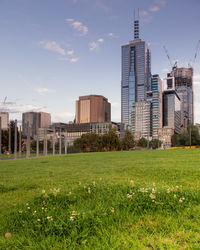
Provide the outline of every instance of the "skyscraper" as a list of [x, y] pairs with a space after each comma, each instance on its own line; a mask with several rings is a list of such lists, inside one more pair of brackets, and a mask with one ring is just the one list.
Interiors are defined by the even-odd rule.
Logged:
[[44, 128], [48, 127], [51, 123], [51, 116], [49, 113], [41, 112], [27, 112], [22, 114], [22, 133], [25, 138], [28, 134], [28, 124], [29, 122], [30, 130], [30, 135], [33, 139], [34, 138], [35, 134], [36, 136], [39, 128]]
[[76, 101], [76, 123], [83, 123], [110, 122], [111, 120], [111, 105], [108, 101], [108, 99], [102, 96], [98, 95], [91, 95], [87, 96], [82, 96], [78, 98], [80, 99]]
[[159, 76], [160, 75], [153, 75], [152, 78], [152, 138], [154, 139], [158, 139], [158, 129], [161, 128], [162, 128], [162, 82]]
[[130, 41], [129, 44], [122, 46], [122, 63], [121, 68], [122, 66], [121, 90], [121, 122], [125, 124], [125, 128], [131, 126], [131, 115], [132, 107], [135, 102], [143, 101], [147, 99], [147, 91], [151, 90], [151, 53], [146, 43], [139, 38], [139, 20], [134, 20], [134, 40]]
[[177, 133], [177, 134], [181, 132], [181, 100], [178, 94], [177, 94], [176, 90], [170, 89], [163, 91], [163, 126], [166, 127], [171, 128], [175, 131], [173, 132]]
[[132, 109], [132, 119], [131, 130], [136, 140], [138, 140], [142, 137], [149, 139], [151, 135], [151, 102], [147, 101], [140, 101], [134, 103]]

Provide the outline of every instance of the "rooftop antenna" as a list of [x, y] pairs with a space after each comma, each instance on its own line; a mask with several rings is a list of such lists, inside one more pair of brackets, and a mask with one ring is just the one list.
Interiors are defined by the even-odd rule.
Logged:
[[135, 14], [135, 9], [134, 12], [134, 40], [140, 39], [139, 38], [139, 8], [138, 11], [138, 17], [136, 21]]

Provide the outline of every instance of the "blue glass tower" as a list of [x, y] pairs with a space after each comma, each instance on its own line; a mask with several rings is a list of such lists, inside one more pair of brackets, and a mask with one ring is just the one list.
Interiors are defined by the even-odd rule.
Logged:
[[131, 114], [133, 103], [146, 100], [147, 96], [146, 92], [151, 90], [151, 54], [146, 43], [139, 38], [139, 21], [135, 19], [134, 24], [134, 40], [129, 42], [129, 44], [122, 46], [122, 70], [121, 75], [122, 73], [121, 86], [121, 122], [125, 124], [125, 128], [131, 126]]

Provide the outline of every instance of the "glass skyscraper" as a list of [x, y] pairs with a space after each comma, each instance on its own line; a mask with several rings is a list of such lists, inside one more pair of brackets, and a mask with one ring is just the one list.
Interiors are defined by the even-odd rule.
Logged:
[[147, 99], [146, 91], [151, 90], [151, 54], [148, 48], [146, 43], [139, 38], [139, 22], [137, 19], [134, 23], [134, 40], [129, 42], [129, 44], [122, 46], [122, 68], [121, 91], [121, 122], [124, 123], [126, 128], [131, 126], [131, 113], [133, 105], [136, 102], [143, 101]]

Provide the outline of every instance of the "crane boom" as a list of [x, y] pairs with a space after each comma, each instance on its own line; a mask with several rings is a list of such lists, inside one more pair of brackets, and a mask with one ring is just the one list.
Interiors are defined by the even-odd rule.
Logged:
[[197, 56], [200, 49], [200, 39], [197, 44], [196, 50], [193, 62], [193, 68], [194, 68]]

